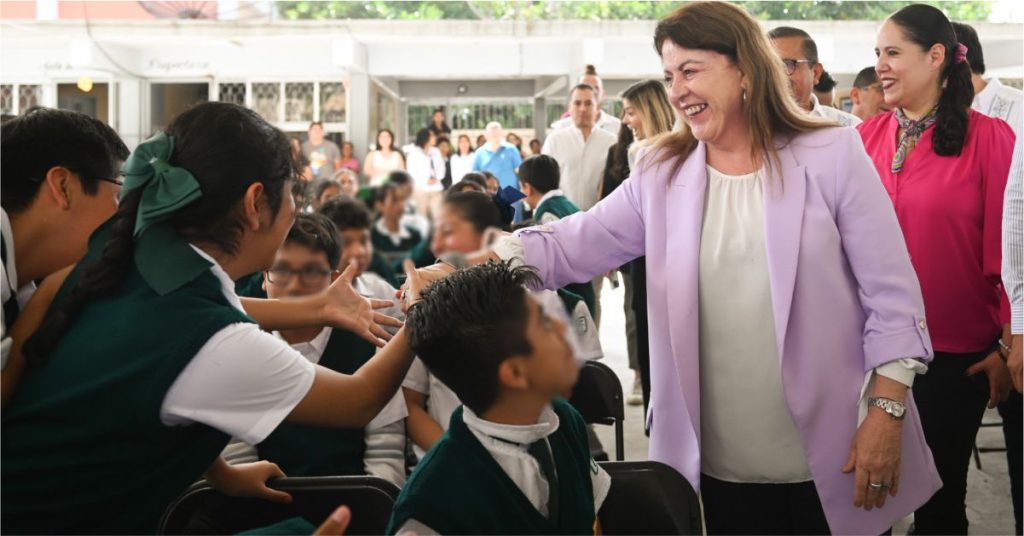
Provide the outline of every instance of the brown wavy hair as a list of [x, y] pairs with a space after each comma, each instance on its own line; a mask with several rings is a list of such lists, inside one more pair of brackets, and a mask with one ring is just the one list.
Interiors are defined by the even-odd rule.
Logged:
[[[748, 84], [744, 113], [749, 126], [754, 162], [770, 167], [779, 163], [774, 138], [779, 135], [790, 136], [836, 124], [813, 118], [800, 109], [793, 98], [783, 64], [756, 20], [743, 9], [727, 2], [693, 2], [678, 8], [658, 23], [654, 37], [655, 48], [659, 55], [665, 41], [670, 40], [679, 47], [716, 52], [728, 57], [746, 77]], [[660, 162], [677, 158], [672, 175], [674, 176], [685, 160], [697, 146], [698, 141], [684, 121], [681, 130], [659, 136], [652, 142], [654, 149], [651, 153], [661, 153]]]

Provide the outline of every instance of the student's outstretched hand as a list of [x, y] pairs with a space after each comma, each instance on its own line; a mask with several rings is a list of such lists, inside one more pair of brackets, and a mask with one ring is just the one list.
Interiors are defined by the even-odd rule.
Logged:
[[391, 307], [393, 302], [386, 300], [368, 299], [358, 294], [352, 285], [357, 266], [354, 260], [340, 276], [321, 296], [323, 312], [326, 324], [348, 330], [380, 347], [393, 337], [382, 326], [402, 327], [402, 322], [391, 317], [375, 312], [375, 309]]
[[287, 476], [276, 464], [266, 461], [262, 461], [232, 465], [227, 464], [223, 458], [219, 458], [208, 470], [205, 475], [208, 482], [216, 489], [227, 495], [238, 497], [250, 497], [259, 498], [273, 502], [286, 504], [292, 501], [291, 495], [285, 492], [269, 488], [266, 483], [269, 479]]
[[407, 277], [397, 295], [402, 301], [402, 311], [407, 313], [410, 306], [419, 300], [423, 290], [432, 283], [454, 272], [455, 268], [445, 263], [439, 263], [416, 270], [414, 263], [407, 258], [402, 265]]
[[351, 520], [352, 514], [348, 507], [343, 505], [336, 509], [313, 534], [313, 536], [338, 536], [343, 535]]

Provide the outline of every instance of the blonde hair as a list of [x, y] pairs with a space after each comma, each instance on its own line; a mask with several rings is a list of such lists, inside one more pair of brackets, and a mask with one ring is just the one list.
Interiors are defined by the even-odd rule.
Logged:
[[[679, 47], [717, 52], [730, 58], [748, 81], [744, 109], [745, 117], [750, 129], [752, 157], [756, 163], [770, 167], [778, 162], [777, 148], [774, 143], [775, 135], [790, 136], [836, 124], [809, 117], [796, 103], [791, 94], [788, 80], [781, 61], [756, 20], [741, 8], [726, 2], [694, 2], [680, 7], [659, 22], [655, 30], [654, 45], [660, 57], [663, 43], [668, 39]], [[698, 141], [684, 122], [680, 131], [664, 135], [653, 141], [654, 150], [662, 154], [660, 162], [678, 157], [673, 173], [673, 177], [685, 160], [697, 146]]]
[[631, 107], [635, 109], [642, 122], [645, 139], [650, 139], [662, 134], [670, 132], [673, 128], [676, 120], [676, 114], [669, 101], [664, 83], [658, 80], [644, 80], [630, 86], [620, 94], [621, 98], [628, 99]]

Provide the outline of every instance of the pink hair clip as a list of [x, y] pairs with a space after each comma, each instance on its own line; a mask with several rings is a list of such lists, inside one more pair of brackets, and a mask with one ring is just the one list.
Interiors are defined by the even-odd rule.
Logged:
[[955, 63], [959, 64], [966, 61], [966, 57], [968, 50], [966, 46], [962, 43], [958, 43], [955, 53]]

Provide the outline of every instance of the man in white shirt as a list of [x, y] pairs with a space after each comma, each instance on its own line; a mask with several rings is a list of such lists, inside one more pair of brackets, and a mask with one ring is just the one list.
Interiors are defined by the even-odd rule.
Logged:
[[[595, 116], [594, 123], [596, 127], [607, 131], [617, 137], [621, 126], [621, 120], [604, 112], [602, 108], [605, 100], [605, 93], [602, 80], [597, 74], [593, 65], [587, 65], [585, 72], [578, 81], [577, 83], [586, 84], [596, 89], [597, 95], [597, 103], [595, 109]], [[554, 129], [558, 129], [572, 126], [574, 123], [570, 113], [568, 116], [558, 120], [550, 125]]]
[[1011, 493], [1015, 516], [1016, 534], [1022, 534], [1022, 440], [1024, 424], [1021, 393], [1023, 379], [1021, 366], [1024, 326], [1024, 171], [1022, 159], [1022, 134], [1024, 119], [1024, 92], [1004, 85], [996, 77], [984, 78], [986, 69], [983, 51], [976, 32], [970, 25], [954, 22], [953, 26], [959, 42], [967, 47], [967, 60], [971, 68], [975, 95], [972, 107], [976, 111], [1006, 121], [1014, 131], [1016, 139], [1007, 186], [1005, 191], [1002, 227], [1002, 278], [1011, 306], [1011, 336], [1008, 341], [1004, 332], [1002, 342], [1009, 347], [1009, 351], [1003, 350], [1016, 389], [999, 407], [1007, 450], [1008, 467], [1011, 481]]
[[818, 61], [818, 53], [816, 44], [807, 32], [797, 28], [782, 26], [769, 31], [768, 36], [784, 64], [789, 77], [794, 97], [798, 105], [810, 114], [837, 122], [842, 126], [856, 126], [862, 122], [858, 117], [830, 106], [822, 106], [813, 92], [814, 86], [819, 83], [825, 70], [824, 66]]
[[579, 84], [570, 92], [570, 109], [573, 126], [553, 131], [545, 141], [541, 153], [556, 158], [560, 167], [562, 189], [567, 197], [583, 211], [589, 210], [599, 199], [599, 189], [609, 148], [617, 142], [616, 136], [607, 131], [594, 127], [594, 111], [597, 106], [597, 90], [586, 84]]

